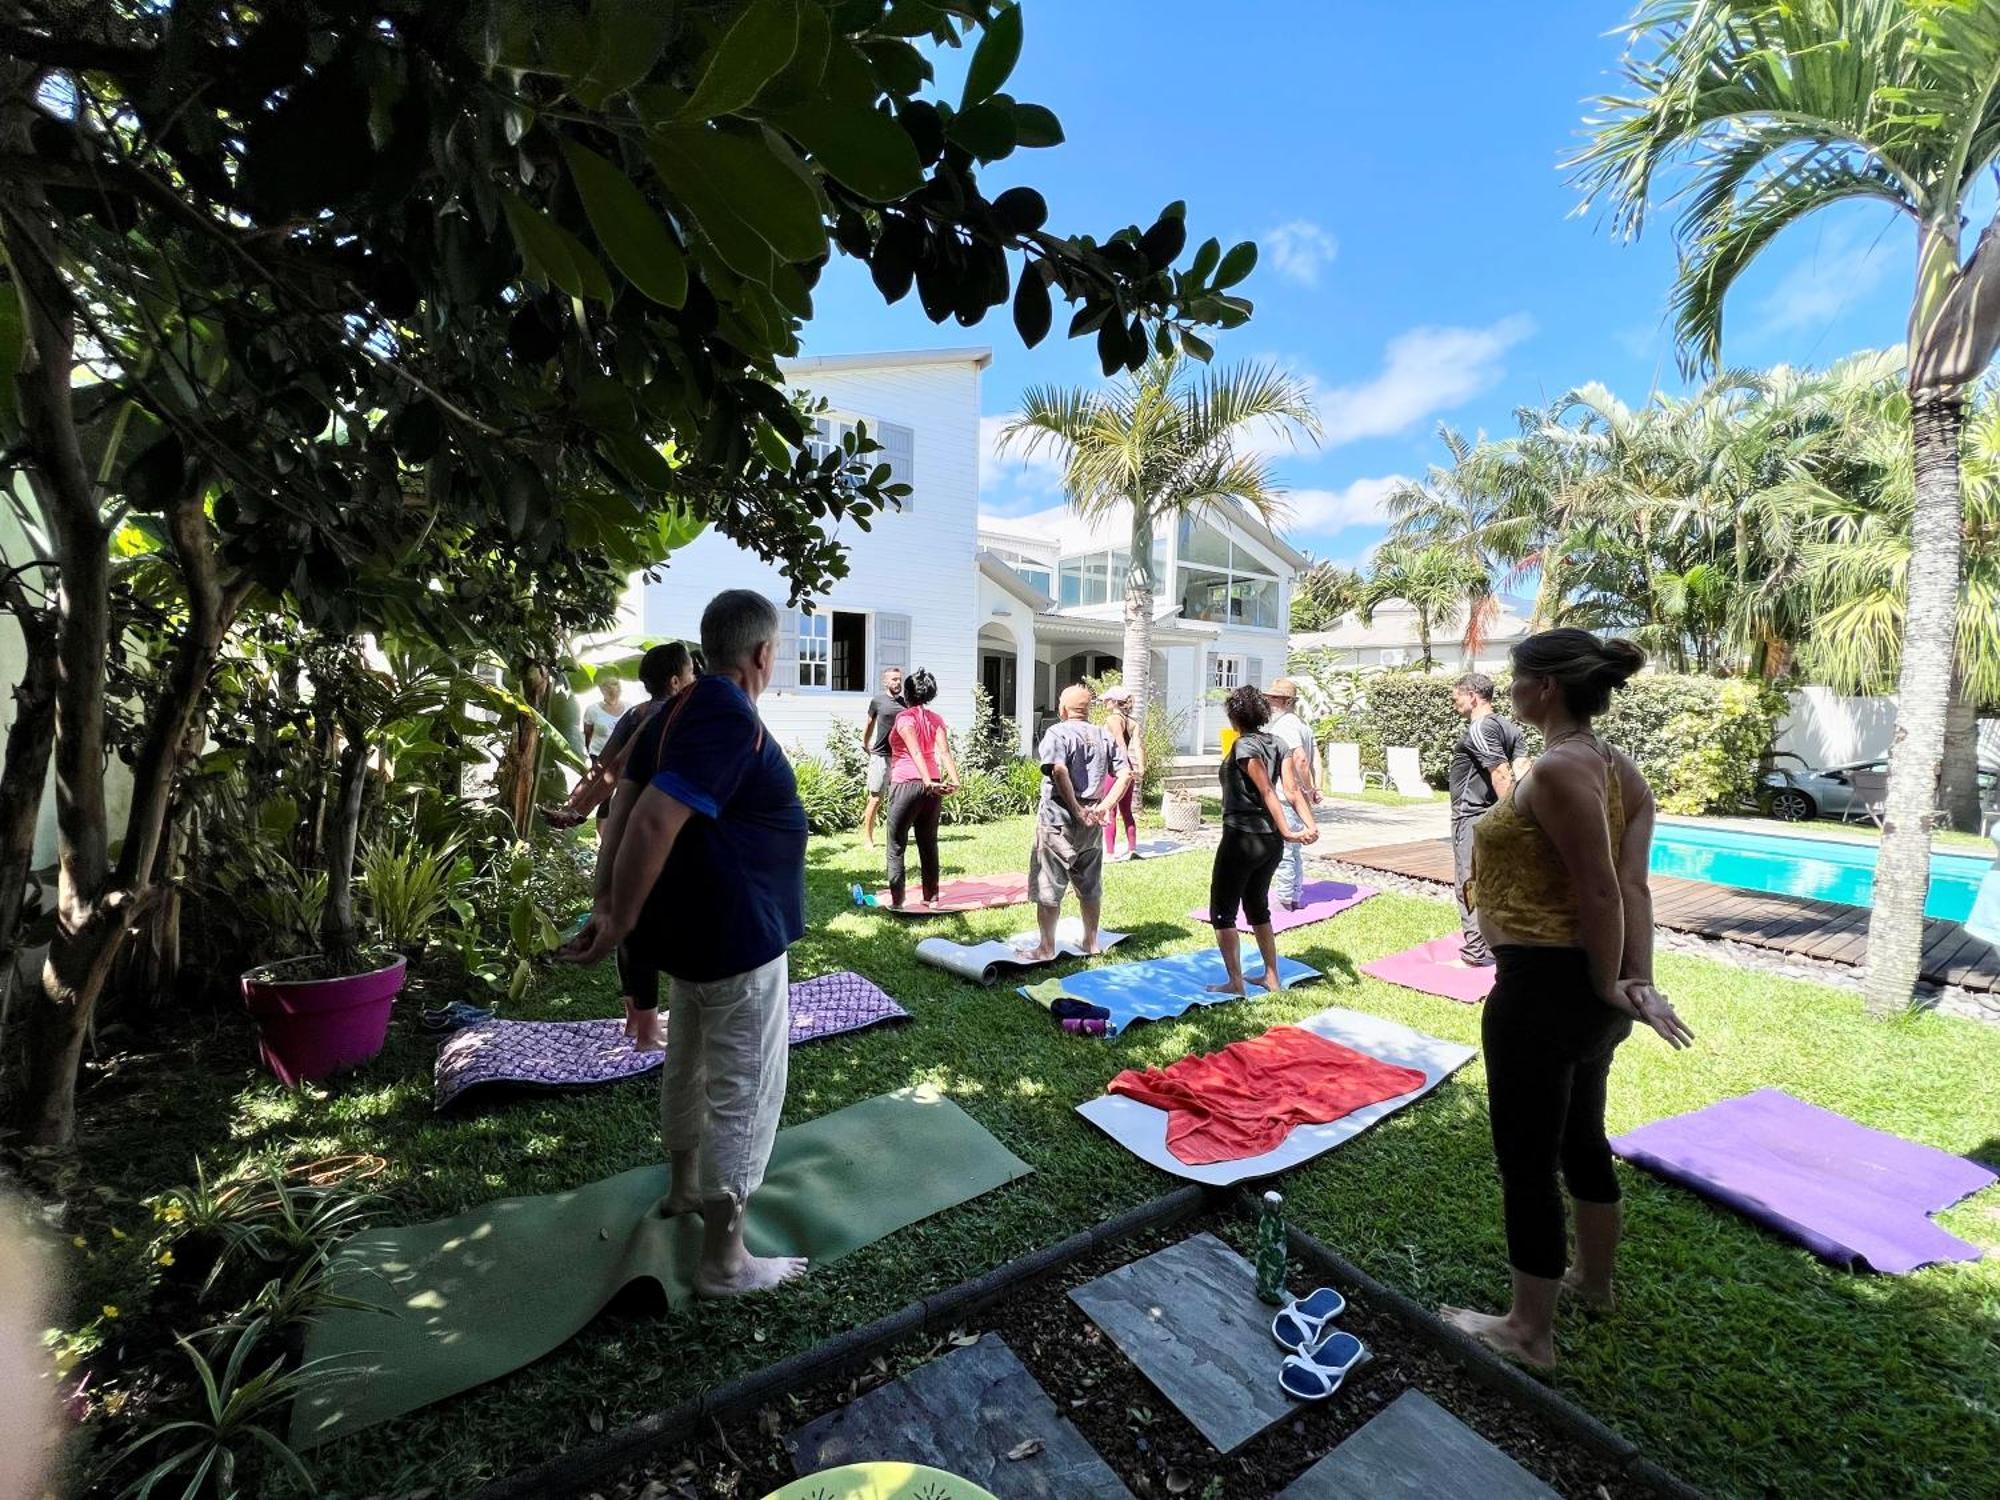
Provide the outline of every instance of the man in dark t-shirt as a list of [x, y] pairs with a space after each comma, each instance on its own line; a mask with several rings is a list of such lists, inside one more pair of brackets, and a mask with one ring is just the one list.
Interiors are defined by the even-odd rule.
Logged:
[[[702, 646], [711, 670], [642, 730], [606, 830], [592, 918], [564, 955], [572, 962], [595, 963], [623, 939], [669, 977], [671, 1046], [662, 1078], [662, 1131], [673, 1178], [666, 1213], [700, 1212], [704, 1228], [694, 1285], [701, 1295], [725, 1296], [765, 1289], [804, 1272], [801, 1258], [752, 1256], [743, 1239], [747, 1200], [763, 1182], [785, 1096], [789, 1051], [788, 947], [804, 934], [807, 825], [791, 765], [759, 719], [754, 701], [772, 679], [779, 617], [767, 598], [745, 589], [716, 595], [702, 617]], [[627, 1025], [639, 1045], [657, 1044], [657, 1018], [640, 999]]]
[[882, 671], [880, 689], [871, 699], [863, 734], [868, 760], [866, 787], [867, 795], [862, 823], [865, 843], [871, 848], [875, 845], [874, 826], [889, 773], [895, 722], [905, 705], [902, 699], [903, 669], [892, 665]]
[[1495, 962], [1466, 897], [1471, 874], [1474, 825], [1480, 816], [1513, 789], [1513, 762], [1521, 755], [1522, 739], [1517, 728], [1493, 709], [1494, 683], [1486, 674], [1474, 673], [1462, 677], [1452, 688], [1453, 709], [1467, 722], [1451, 753], [1448, 775], [1455, 871], [1455, 892], [1461, 920], [1461, 960], [1469, 966], [1488, 967]]

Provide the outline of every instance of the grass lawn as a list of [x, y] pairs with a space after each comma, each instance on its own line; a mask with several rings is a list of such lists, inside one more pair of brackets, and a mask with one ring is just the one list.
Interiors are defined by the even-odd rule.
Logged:
[[[914, 930], [849, 906], [847, 884], [879, 873], [879, 859], [848, 838], [813, 842], [810, 933], [792, 954], [795, 978], [847, 967], [873, 977], [912, 1011], [914, 1022], [796, 1050], [786, 1116], [793, 1123], [917, 1081], [937, 1084], [1037, 1170], [1031, 1178], [882, 1241], [781, 1294], [743, 1305], [698, 1305], [653, 1321], [606, 1319], [541, 1364], [453, 1401], [336, 1443], [313, 1458], [327, 1496], [452, 1495], [950, 1285], [1173, 1187], [1071, 1113], [1124, 1065], [1166, 1064], [1338, 1002], [1476, 1043], [1479, 1012], [1359, 977], [1356, 964], [1449, 929], [1445, 903], [1385, 894], [1346, 916], [1287, 935], [1285, 950], [1326, 970], [1327, 980], [1275, 998], [1212, 1008], [1105, 1043], [1064, 1035], [1008, 988], [981, 991], [913, 961]], [[2000, 1258], [1898, 1278], [1847, 1276], [1695, 1197], [1626, 1170], [1631, 1231], [1620, 1310], [1565, 1326], [1559, 1387], [1714, 1495], [1964, 1496], [2000, 1493]], [[656, 1152], [656, 1088], [650, 1079], [561, 1099], [528, 1099], [468, 1120], [435, 1120], [429, 1110], [431, 1044], [401, 1015], [389, 1052], [346, 1085], [291, 1096], [244, 1070], [239, 1033], [208, 1040], [198, 1059], [159, 1059], [98, 1084], [87, 1104], [87, 1159], [128, 1193], [185, 1180], [197, 1149], [220, 1161], [252, 1149], [380, 1152], [396, 1217], [435, 1217], [500, 1195], [551, 1191], [646, 1163]], [[2000, 1030], [1939, 1016], [1875, 1025], [1848, 995], [1673, 956], [1661, 971], [1700, 1044], [1682, 1056], [1642, 1034], [1623, 1049], [1611, 1083], [1614, 1131], [1767, 1084], [1948, 1150], [2000, 1157]], [[1476, 1062], [1433, 1095], [1286, 1182], [1295, 1219], [1386, 1281], [1427, 1302], [1497, 1303], [1506, 1279], [1481, 1069]], [[1110, 869], [1107, 919], [1133, 934], [1123, 959], [1188, 949], [1202, 940], [1183, 915], [1204, 897], [1209, 862], [1192, 855]], [[1027, 821], [947, 831], [947, 869], [981, 874], [1024, 867]], [[550, 980], [521, 1014], [573, 1019], [614, 1012], [610, 967]], [[2000, 1192], [1947, 1212], [1945, 1227], [1990, 1249], [2000, 1247]], [[921, 930], [967, 939], [1008, 934], [1029, 917], [1020, 909], [926, 922]]]

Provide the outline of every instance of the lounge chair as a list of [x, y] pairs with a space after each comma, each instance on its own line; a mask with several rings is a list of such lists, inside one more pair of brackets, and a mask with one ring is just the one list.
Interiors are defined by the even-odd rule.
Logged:
[[1419, 751], [1416, 747], [1392, 746], [1386, 752], [1389, 780], [1399, 794], [1408, 797], [1429, 799], [1434, 792], [1422, 775]]
[[1329, 742], [1325, 748], [1325, 772], [1322, 785], [1325, 792], [1331, 794], [1358, 794], [1367, 788], [1361, 765], [1359, 744], [1347, 742]]

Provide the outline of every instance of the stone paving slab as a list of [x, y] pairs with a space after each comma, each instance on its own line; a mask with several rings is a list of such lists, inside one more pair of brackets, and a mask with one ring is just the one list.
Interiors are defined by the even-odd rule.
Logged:
[[1277, 1500], [1514, 1500], [1559, 1500], [1555, 1492], [1420, 1391], [1408, 1390], [1284, 1490]]
[[1284, 1353], [1269, 1331], [1274, 1310], [1256, 1299], [1254, 1267], [1215, 1236], [1205, 1231], [1071, 1291], [1069, 1295], [1219, 1452], [1231, 1452], [1295, 1410], [1276, 1379]]
[[[868, 1460], [922, 1464], [952, 1473], [983, 1487], [999, 1500], [1132, 1500], [1128, 1491], [997, 1334], [988, 1334], [972, 1345], [952, 1351], [800, 1428], [787, 1439], [798, 1475]], [[1041, 1446], [1017, 1459], [1009, 1456], [1033, 1441]]]

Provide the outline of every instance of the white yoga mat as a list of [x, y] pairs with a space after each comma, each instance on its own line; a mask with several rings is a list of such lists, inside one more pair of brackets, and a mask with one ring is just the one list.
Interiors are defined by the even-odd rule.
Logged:
[[[1063, 958], [1080, 958], [1085, 956], [1080, 945], [1083, 934], [1080, 920], [1071, 916], [1058, 924], [1058, 956], [1037, 962], [1023, 959], [1022, 951], [1038, 946], [1041, 940], [1037, 930], [1019, 934], [1004, 940], [994, 940], [972, 945], [962, 945], [943, 938], [927, 938], [918, 944], [915, 955], [921, 960], [976, 983], [992, 987], [999, 980]], [[1108, 949], [1123, 941], [1128, 934], [1101, 929], [1098, 936], [1100, 951]]]
[[1142, 860], [1166, 857], [1191, 851], [1198, 846], [1168, 837], [1154, 837], [1140, 842], [1135, 847], [1135, 855]]
[[1475, 1048], [1437, 1038], [1372, 1014], [1336, 1007], [1291, 1024], [1386, 1062], [1422, 1070], [1426, 1076], [1422, 1088], [1363, 1108], [1333, 1122], [1295, 1127], [1281, 1144], [1267, 1153], [1234, 1161], [1195, 1166], [1178, 1161], [1166, 1147], [1168, 1112], [1121, 1095], [1102, 1094], [1077, 1107], [1077, 1112], [1138, 1157], [1161, 1170], [1192, 1181], [1221, 1186], [1274, 1175], [1303, 1164], [1331, 1150], [1430, 1091], [1477, 1054]]

